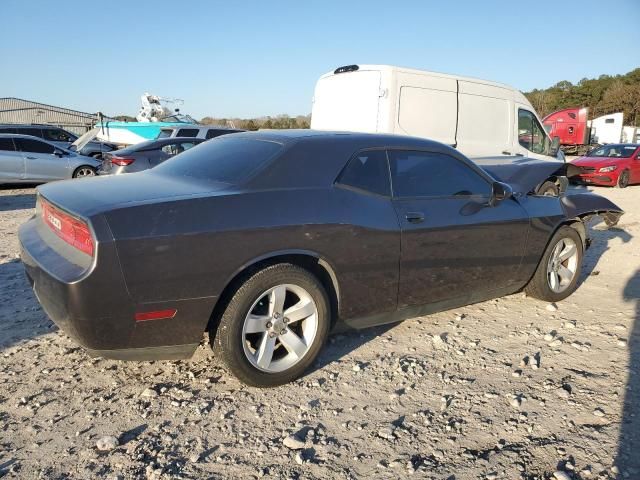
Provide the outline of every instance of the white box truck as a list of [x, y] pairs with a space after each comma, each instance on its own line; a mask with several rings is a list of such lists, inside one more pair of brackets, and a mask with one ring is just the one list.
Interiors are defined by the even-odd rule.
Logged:
[[339, 68], [320, 77], [315, 87], [311, 121], [311, 129], [400, 134], [427, 138], [453, 146], [469, 157], [509, 156], [526, 157], [541, 160], [565, 160], [557, 144], [553, 144], [531, 104], [522, 93], [513, 87], [489, 81], [386, 65], [352, 65]]

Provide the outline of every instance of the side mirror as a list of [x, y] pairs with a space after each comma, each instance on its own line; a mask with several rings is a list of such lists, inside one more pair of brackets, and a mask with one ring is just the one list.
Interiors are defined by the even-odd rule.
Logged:
[[500, 182], [495, 181], [492, 185], [492, 189], [491, 196], [489, 202], [489, 206], [495, 206], [499, 203], [513, 196], [513, 191], [511, 187], [507, 184]]
[[57, 157], [61, 158], [66, 154], [65, 152], [61, 150], [56, 148], [54, 151], [53, 155], [57, 156]]
[[549, 155], [555, 157], [557, 156], [560, 149], [560, 138], [556, 136], [556, 137], [553, 138], [550, 146]]

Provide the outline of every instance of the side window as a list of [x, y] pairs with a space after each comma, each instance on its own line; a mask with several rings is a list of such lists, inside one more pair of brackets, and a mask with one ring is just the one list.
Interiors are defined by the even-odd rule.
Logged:
[[205, 138], [208, 139], [214, 138], [223, 134], [226, 133], [226, 132], [215, 129], [209, 129], [206, 134]]
[[467, 165], [453, 157], [445, 154], [429, 152], [390, 150], [389, 157], [393, 190], [395, 197], [432, 197], [453, 196], [490, 195], [491, 189], [489, 182]]
[[184, 152], [198, 144], [194, 142], [183, 142], [180, 145], [182, 148]]
[[43, 131], [43, 139], [51, 141], [64, 142], [73, 142], [77, 138], [73, 138], [70, 134], [65, 131], [61, 129], [53, 129], [45, 128], [41, 131]]
[[197, 129], [184, 129], [184, 128], [179, 130], [177, 136], [180, 137], [197, 137], [199, 130]]
[[16, 132], [19, 134], [24, 135], [28, 135], [37, 137], [42, 138], [42, 130], [39, 128], [16, 128]]
[[48, 154], [53, 154], [55, 150], [54, 146], [44, 142], [23, 138], [16, 138], [15, 141], [18, 148], [20, 150], [23, 152], [37, 153]]
[[386, 153], [384, 150], [377, 150], [360, 152], [353, 158], [349, 162], [338, 179], [338, 183], [353, 187], [373, 193], [386, 196], [390, 195], [389, 174]]
[[0, 138], [0, 151], [7, 151], [11, 152], [15, 151], [15, 147], [11, 138]]
[[518, 114], [518, 140], [520, 145], [533, 153], [546, 154], [548, 145], [547, 144], [547, 137], [543, 128], [542, 128], [533, 114], [527, 110], [519, 109]]
[[16, 129], [15, 128], [3, 127], [4, 128], [0, 128], [0, 133], [4, 134], [11, 133], [9, 134], [14, 134], [16, 133]]
[[169, 129], [162, 129], [159, 134], [158, 133], [157, 139], [167, 138], [171, 137], [173, 130]]
[[175, 143], [168, 144], [162, 147], [162, 151], [168, 155], [173, 156], [183, 152], [188, 149], [195, 145], [191, 142], [177, 142]]

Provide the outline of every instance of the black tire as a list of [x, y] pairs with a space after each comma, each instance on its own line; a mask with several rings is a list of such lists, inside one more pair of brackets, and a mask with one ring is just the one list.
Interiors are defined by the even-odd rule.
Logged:
[[[326, 341], [330, 327], [330, 303], [326, 292], [320, 281], [307, 270], [293, 264], [283, 263], [267, 267], [249, 276], [239, 287], [233, 295], [221, 317], [218, 327], [215, 332], [210, 332], [210, 340], [214, 353], [240, 381], [251, 386], [260, 387], [274, 387], [288, 383], [302, 376], [315, 359]], [[258, 369], [250, 362], [245, 353], [243, 329], [245, 318], [252, 306], [264, 292], [278, 285], [292, 284], [302, 288], [310, 295], [316, 305], [318, 323], [315, 337], [309, 348], [299, 361], [289, 368], [280, 372], [268, 372]]]
[[80, 165], [73, 173], [73, 178], [82, 178], [89, 175], [80, 175], [81, 172], [85, 169], [91, 170], [93, 173], [92, 177], [96, 175], [96, 170], [94, 167], [87, 165]]
[[629, 182], [629, 172], [628, 170], [624, 170], [620, 175], [618, 179], [617, 186], [619, 188], [625, 188], [628, 186]]
[[536, 193], [541, 196], [555, 196], [555, 197], [559, 196], [559, 189], [557, 184], [551, 181], [545, 181], [538, 189]]
[[[576, 290], [581, 271], [583, 259], [583, 243], [580, 234], [573, 228], [569, 226], [561, 226], [553, 236], [544, 253], [532, 278], [524, 289], [527, 295], [542, 300], [549, 302], [558, 302], [568, 297]], [[563, 292], [554, 292], [549, 285], [548, 274], [548, 267], [549, 259], [552, 254], [554, 249], [560, 240], [565, 238], [569, 238], [574, 241], [577, 248], [577, 266], [572, 280]]]

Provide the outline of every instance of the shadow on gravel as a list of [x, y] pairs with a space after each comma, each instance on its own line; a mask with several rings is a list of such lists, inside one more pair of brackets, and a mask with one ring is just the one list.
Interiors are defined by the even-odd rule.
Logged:
[[595, 268], [603, 254], [610, 248], [610, 241], [616, 238], [620, 238], [625, 243], [627, 243], [634, 237], [622, 228], [616, 226], [607, 228], [594, 228], [605, 224], [601, 219], [598, 223], [591, 224], [588, 233], [592, 240], [592, 244], [585, 253], [584, 262], [582, 268], [582, 278], [579, 283], [584, 282], [589, 275], [598, 275], [599, 271]]
[[43, 311], [34, 295], [25, 275], [23, 266], [20, 260], [15, 259], [8, 262], [0, 263], [0, 352], [12, 346], [56, 330], [57, 328]]
[[[310, 369], [306, 372], [305, 376], [317, 370], [321, 370], [328, 365], [339, 360], [361, 346], [384, 334], [399, 324], [400, 322], [359, 330], [351, 330], [331, 335], [327, 344], [321, 351], [319, 356]], [[363, 368], [367, 365], [358, 363]]]
[[623, 414], [618, 442], [618, 450], [616, 458], [616, 465], [619, 470], [618, 478], [625, 479], [640, 479], [640, 377], [640, 269], [627, 282], [623, 292], [623, 300], [634, 303], [634, 325], [627, 339], [629, 352], [629, 360], [628, 379], [624, 394]]
[[0, 192], [4, 190], [15, 190], [19, 192], [11, 195], [4, 195], [0, 194], [0, 212], [18, 210], [30, 209], [35, 207], [36, 199], [36, 195], [35, 190], [28, 191], [24, 191], [32, 189], [37, 185], [20, 185], [0, 185]]
[[31, 209], [35, 207], [36, 200], [36, 196], [34, 192], [34, 194], [20, 194], [12, 195], [0, 196], [0, 212], [8, 211], [19, 210]]

